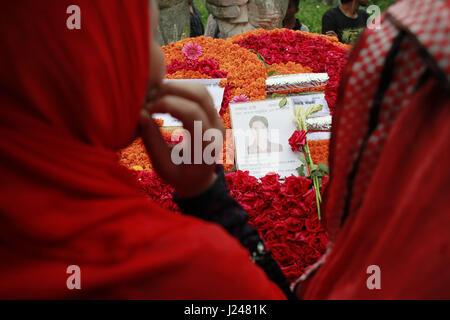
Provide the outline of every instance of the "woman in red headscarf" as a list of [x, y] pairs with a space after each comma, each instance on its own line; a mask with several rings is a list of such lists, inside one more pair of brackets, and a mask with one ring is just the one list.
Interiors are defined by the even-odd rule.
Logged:
[[[191, 198], [203, 193], [210, 197], [224, 197], [223, 181], [217, 177], [214, 167], [205, 164], [194, 166], [175, 166], [171, 163], [168, 150], [149, 116], [155, 112], [169, 112], [178, 117], [190, 130], [194, 119], [202, 121], [203, 129], [222, 128], [204, 88], [185, 88], [161, 84], [165, 64], [159, 47], [149, 32], [149, 4], [147, 0], [123, 1], [99, 0], [77, 0], [81, 29], [67, 29], [67, 9], [74, 1], [54, 0], [45, 1], [26, 0], [2, 4], [0, 23], [0, 137], [0, 184], [0, 298], [111, 298], [200, 299], [283, 299], [283, 293], [249, 257], [249, 253], [230, 235], [238, 229], [248, 234], [238, 239], [244, 244], [249, 238], [254, 242], [256, 232], [245, 223], [246, 215], [239, 211], [224, 229], [196, 218], [169, 212], [144, 198], [129, 172], [118, 165], [117, 150], [129, 144], [140, 122], [143, 137], [159, 174], [176, 188], [181, 208], [192, 209]], [[71, 283], [72, 265], [79, 266], [81, 278]], [[157, 21], [155, 7], [151, 12], [151, 30], [155, 33]], [[141, 112], [148, 86], [150, 104]], [[257, 255], [264, 257], [264, 251], [259, 242]], [[228, 198], [229, 207], [237, 208]]]

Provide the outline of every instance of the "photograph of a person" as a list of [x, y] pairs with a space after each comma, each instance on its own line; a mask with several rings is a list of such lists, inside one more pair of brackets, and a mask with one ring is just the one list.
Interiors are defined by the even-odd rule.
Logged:
[[257, 115], [256, 115], [251, 118], [249, 122], [249, 126], [252, 132], [253, 141], [247, 148], [248, 155], [255, 154], [269, 153], [282, 152], [284, 147], [281, 144], [272, 142], [269, 139], [269, 123], [266, 117]]

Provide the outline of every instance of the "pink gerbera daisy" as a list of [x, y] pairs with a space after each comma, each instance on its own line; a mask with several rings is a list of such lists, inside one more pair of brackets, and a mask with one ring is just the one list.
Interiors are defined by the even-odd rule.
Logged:
[[229, 102], [231, 103], [248, 102], [249, 100], [249, 98], [245, 95], [244, 94], [237, 96], [233, 97], [233, 99]]
[[203, 52], [202, 53], [202, 48], [199, 44], [195, 43], [188, 43], [183, 47], [182, 52], [186, 58], [192, 60], [196, 60], [200, 57], [202, 56]]

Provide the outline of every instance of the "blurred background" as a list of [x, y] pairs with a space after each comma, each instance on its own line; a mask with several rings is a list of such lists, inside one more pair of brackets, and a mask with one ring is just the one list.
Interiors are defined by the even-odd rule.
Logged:
[[[321, 26], [323, 14], [329, 9], [334, 7], [339, 4], [339, 0], [301, 0], [299, 8], [300, 8], [299, 13], [296, 15], [299, 20], [310, 28], [310, 32], [317, 33], [321, 33], [322, 26]], [[194, 0], [194, 4], [199, 10], [202, 16], [203, 23], [205, 26], [209, 13], [205, 5], [205, 0]], [[372, 0], [370, 4], [378, 5], [383, 13], [388, 7], [396, 2], [396, 0]]]

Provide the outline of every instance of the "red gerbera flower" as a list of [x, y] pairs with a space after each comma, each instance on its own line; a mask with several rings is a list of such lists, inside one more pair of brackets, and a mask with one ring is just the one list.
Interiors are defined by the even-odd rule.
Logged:
[[202, 48], [199, 44], [195, 43], [188, 43], [183, 47], [182, 52], [187, 59], [192, 60], [196, 60], [201, 57], [203, 53]]

